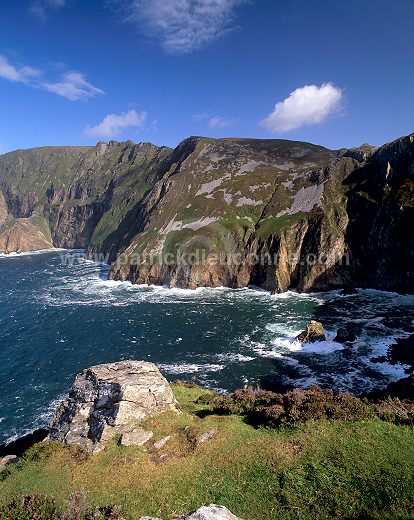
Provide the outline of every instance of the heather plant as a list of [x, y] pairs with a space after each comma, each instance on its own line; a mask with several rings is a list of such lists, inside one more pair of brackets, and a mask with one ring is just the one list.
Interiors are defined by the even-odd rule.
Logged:
[[58, 515], [54, 500], [49, 497], [36, 494], [31, 495], [22, 496], [13, 500], [8, 504], [0, 508], [0, 520], [58, 520]]
[[293, 426], [299, 423], [323, 419], [353, 421], [360, 419], [369, 419], [377, 417], [381, 419], [400, 424], [414, 425], [414, 405], [392, 397], [376, 402], [372, 402], [365, 398], [361, 398], [345, 393], [335, 393], [329, 389], [323, 389], [315, 385], [305, 389], [295, 389], [284, 394], [280, 394], [250, 387], [238, 390], [229, 396], [217, 396], [210, 401], [210, 406], [215, 413], [244, 415], [252, 424], [272, 427], [285, 426]]

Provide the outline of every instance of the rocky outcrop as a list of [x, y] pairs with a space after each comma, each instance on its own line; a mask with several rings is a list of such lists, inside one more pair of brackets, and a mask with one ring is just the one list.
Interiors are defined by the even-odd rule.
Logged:
[[39, 215], [33, 215], [32, 217], [16, 219], [12, 218], [4, 223], [3, 227], [0, 226], [0, 252], [7, 253], [34, 251], [53, 248], [53, 244], [49, 229], [45, 219]]
[[306, 330], [302, 332], [297, 336], [296, 340], [302, 343], [310, 343], [322, 341], [326, 341], [325, 331], [322, 323], [318, 322], [312, 319], [307, 326]]
[[[176, 518], [175, 520], [242, 520], [241, 518], [237, 517], [229, 511], [226, 507], [213, 504], [208, 505], [210, 506], [203, 506], [196, 510]], [[138, 520], [161, 520], [156, 518], [150, 517], [142, 517]]]
[[97, 452], [103, 449], [108, 441], [118, 436], [123, 445], [142, 445], [152, 437], [152, 433], [143, 429], [141, 425], [146, 419], [167, 411], [179, 413], [178, 405], [170, 386], [154, 364], [141, 361], [121, 361], [119, 362], [94, 366], [77, 375], [67, 400], [61, 404], [49, 424], [49, 438], [71, 445], [79, 445], [88, 451]]
[[301, 292], [358, 286], [414, 293], [414, 234], [407, 232], [414, 224], [414, 134], [378, 148], [367, 145], [349, 150], [334, 151], [307, 143], [277, 140], [187, 138], [174, 150], [145, 143], [100, 143], [95, 147], [51, 147], [11, 152], [0, 157], [0, 253], [48, 247], [86, 248], [87, 256], [112, 263], [110, 279], [187, 288], [227, 286], [237, 288], [254, 285], [277, 293], [294, 288]]
[[228, 509], [223, 506], [219, 506], [214, 504], [210, 504], [209, 506], [204, 506], [191, 513], [186, 514], [177, 518], [177, 520], [243, 520], [231, 513]]
[[414, 372], [414, 334], [407, 337], [396, 339], [396, 343], [390, 346], [388, 350], [387, 356], [389, 361], [393, 364], [399, 364], [397, 363], [408, 365], [410, 368], [407, 370], [412, 373]]
[[352, 327], [348, 325], [346, 326], [340, 327], [337, 331], [337, 333], [333, 341], [335, 342], [342, 343], [346, 343], [353, 342], [356, 340], [356, 336], [353, 327]]

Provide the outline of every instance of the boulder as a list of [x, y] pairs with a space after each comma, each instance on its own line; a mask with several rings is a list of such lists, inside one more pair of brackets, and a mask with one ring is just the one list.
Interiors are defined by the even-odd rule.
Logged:
[[208, 505], [210, 506], [203, 506], [198, 509], [197, 510], [179, 517], [175, 520], [243, 520], [231, 513], [226, 507], [213, 504]]
[[309, 324], [307, 325], [307, 329], [299, 334], [296, 339], [298, 341], [302, 343], [323, 341], [327, 341], [326, 340], [325, 332], [322, 323], [317, 321], [311, 320]]
[[340, 295], [345, 295], [343, 296], [352, 295], [358, 294], [358, 293], [357, 289], [354, 286], [350, 285], [346, 285], [348, 286], [344, 286], [344, 287], [340, 293]]
[[[229, 511], [226, 507], [213, 504], [208, 505], [210, 506], [203, 506], [196, 510], [192, 512], [188, 513], [176, 518], [175, 520], [242, 520], [241, 518], [237, 517]], [[140, 517], [139, 520], [159, 520], [161, 519], [150, 517]]]
[[356, 340], [356, 336], [352, 327], [348, 325], [349, 326], [345, 326], [341, 327], [337, 330], [337, 334], [335, 338], [334, 339], [335, 342], [342, 343], [354, 342]]
[[15, 455], [8, 455], [0, 459], [0, 473], [8, 466], [11, 464], [18, 462], [19, 458]]
[[103, 449], [109, 440], [116, 436], [125, 445], [136, 444], [140, 446], [152, 437], [152, 433], [142, 429], [141, 424], [147, 419], [166, 411], [179, 412], [178, 404], [167, 381], [153, 363], [141, 361], [119, 361], [121, 362], [98, 365], [87, 369], [77, 375], [68, 397], [60, 406], [49, 423], [49, 438], [71, 445], [79, 445], [89, 452], [97, 452]]

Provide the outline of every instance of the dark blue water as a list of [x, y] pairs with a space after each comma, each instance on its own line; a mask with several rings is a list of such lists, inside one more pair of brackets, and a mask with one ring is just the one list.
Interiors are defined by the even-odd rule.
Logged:
[[[203, 289], [195, 291], [173, 290], [157, 287], [141, 287], [106, 281], [107, 267], [84, 260], [79, 252], [56, 252], [0, 258], [0, 442], [46, 423], [52, 409], [68, 390], [76, 373], [90, 365], [124, 359], [142, 359], [156, 362], [168, 379], [192, 379], [211, 388], [230, 390], [250, 384], [271, 387], [317, 383], [360, 393], [404, 376], [404, 367], [378, 362], [376, 358], [384, 354], [394, 338], [403, 336], [402, 326], [413, 324], [414, 297], [363, 290], [357, 296], [343, 297], [337, 293], [302, 295], [291, 292], [277, 296], [254, 290]], [[328, 342], [303, 347], [291, 341], [311, 318], [323, 321], [328, 333]], [[336, 329], [350, 320], [359, 327], [358, 342], [351, 350], [332, 342]]]

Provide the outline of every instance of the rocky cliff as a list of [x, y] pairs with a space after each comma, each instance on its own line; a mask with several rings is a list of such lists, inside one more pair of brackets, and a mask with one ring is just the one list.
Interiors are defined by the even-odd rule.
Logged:
[[110, 277], [114, 279], [192, 288], [203, 286], [243, 287], [252, 284], [276, 292], [298, 287], [299, 291], [323, 290], [351, 284], [414, 293], [414, 235], [411, 231], [414, 221], [414, 138], [413, 134], [379, 148], [364, 145], [356, 149], [334, 151], [308, 143], [274, 140], [188, 138], [174, 150], [145, 143], [100, 143], [95, 147], [54, 147], [12, 152], [0, 157], [0, 252], [40, 249], [46, 247], [85, 248], [88, 256], [103, 255], [112, 265]]
[[138, 361], [121, 361], [116, 363], [104, 364], [91, 367], [78, 374], [67, 399], [59, 406], [49, 425], [49, 438], [64, 442], [69, 445], [81, 445], [86, 451], [96, 452], [101, 451], [109, 440], [117, 436], [123, 445], [142, 445], [152, 437], [152, 433], [143, 429], [141, 425], [145, 420], [166, 411], [178, 413], [178, 404], [170, 386], [153, 363]]

